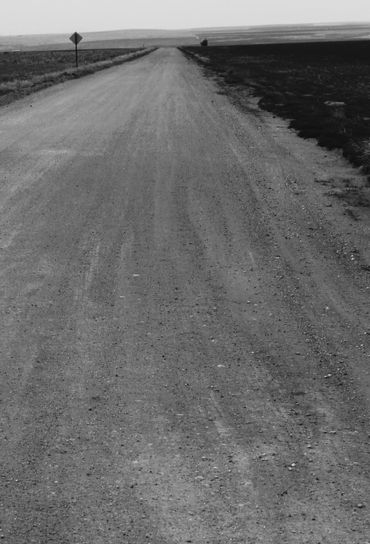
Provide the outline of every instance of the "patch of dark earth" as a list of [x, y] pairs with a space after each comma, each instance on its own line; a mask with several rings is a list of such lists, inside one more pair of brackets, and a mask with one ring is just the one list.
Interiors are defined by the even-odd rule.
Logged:
[[313, 138], [322, 146], [330, 150], [339, 149], [346, 159], [367, 177], [367, 182], [359, 186], [349, 181], [347, 185], [333, 192], [334, 196], [355, 207], [370, 207], [370, 40], [353, 41], [267, 44], [261, 45], [190, 47], [181, 48], [182, 52], [202, 66], [206, 75], [215, 79], [220, 86], [220, 92], [228, 95], [240, 108], [250, 112], [251, 97], [257, 97], [259, 107], [287, 120], [291, 128], [304, 138]]

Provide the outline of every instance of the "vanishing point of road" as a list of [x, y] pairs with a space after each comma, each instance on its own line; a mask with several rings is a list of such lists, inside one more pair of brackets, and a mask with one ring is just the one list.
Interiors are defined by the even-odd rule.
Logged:
[[230, 101], [220, 87], [176, 49], [159, 49], [145, 58], [31, 95], [0, 110], [0, 230], [1, 516], [0, 541], [12, 544], [365, 544], [370, 541], [369, 418], [370, 366], [369, 351], [369, 224], [343, 212], [343, 203], [328, 196], [322, 183], [334, 169], [337, 175], [353, 175], [344, 161], [289, 133], [284, 124], [261, 112], [252, 104], [244, 111]]

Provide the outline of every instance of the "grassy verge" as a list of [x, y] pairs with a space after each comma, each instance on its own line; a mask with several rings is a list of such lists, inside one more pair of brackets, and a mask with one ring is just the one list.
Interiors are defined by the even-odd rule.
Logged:
[[[241, 97], [240, 102], [246, 89], [259, 98], [260, 107], [288, 120], [291, 126], [302, 138], [315, 138], [320, 145], [330, 149], [340, 149], [345, 157], [354, 165], [359, 168], [370, 178], [370, 41], [353, 41], [351, 42], [329, 42], [211, 47], [192, 47], [182, 48], [183, 52], [207, 68], [206, 73], [216, 73], [226, 93]], [[360, 197], [357, 191], [356, 195], [351, 195], [357, 206], [370, 206], [370, 197], [367, 190]], [[348, 195], [352, 192], [349, 186]]]
[[155, 50], [155, 48], [140, 49], [90, 50], [81, 50], [79, 54], [79, 69], [73, 67], [74, 57], [73, 51], [18, 52], [0, 53], [0, 106], [4, 105], [38, 90], [63, 82], [70, 79], [75, 79], [117, 65], [133, 60], [146, 55]]

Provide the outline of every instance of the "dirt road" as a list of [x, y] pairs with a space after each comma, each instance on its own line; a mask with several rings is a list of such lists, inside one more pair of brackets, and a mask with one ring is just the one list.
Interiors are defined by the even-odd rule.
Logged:
[[282, 122], [252, 109], [244, 115], [177, 50], [162, 49], [139, 61], [38, 93], [0, 111], [0, 175], [1, 443], [1, 540], [10, 544], [202, 544], [364, 544], [370, 540], [369, 421], [370, 366], [369, 349], [369, 224], [365, 216], [356, 218], [326, 191], [329, 177], [356, 175], [341, 159], [291, 135]]

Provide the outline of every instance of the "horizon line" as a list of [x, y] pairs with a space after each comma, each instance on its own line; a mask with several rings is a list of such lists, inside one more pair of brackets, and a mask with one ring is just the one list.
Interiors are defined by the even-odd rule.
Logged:
[[[172, 28], [150, 27], [141, 27], [125, 28], [96, 30], [82, 30], [78, 32], [84, 32], [90, 34], [95, 33], [114, 32], [137, 31], [179, 32], [184, 32], [201, 31], [219, 29], [236, 29], [259, 28], [274, 27], [317, 26], [355, 25], [370, 25], [370, 20], [368, 21], [326, 21], [292, 23], [272, 23], [244, 25], [211, 26], [199, 27], [186, 27]], [[64, 35], [74, 31], [67, 31], [45, 32], [37, 33], [33, 32], [27, 33], [5, 34], [0, 34], [0, 38], [28, 36], [41, 36]]]

